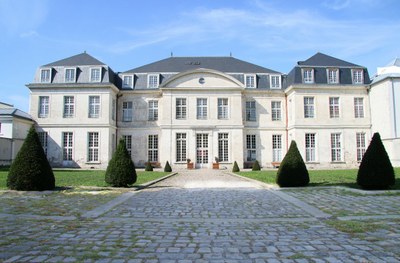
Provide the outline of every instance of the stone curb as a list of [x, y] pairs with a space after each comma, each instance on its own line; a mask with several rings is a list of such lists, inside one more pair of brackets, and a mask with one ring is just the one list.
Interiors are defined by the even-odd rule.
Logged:
[[69, 221], [77, 219], [77, 217], [73, 216], [50, 216], [42, 215], [22, 214], [0, 214], [0, 219], [14, 220], [17, 219], [25, 219], [44, 220], [64, 221]]
[[173, 223], [177, 222], [194, 223], [213, 223], [217, 224], [226, 223], [259, 223], [290, 222], [294, 223], [297, 222], [301, 223], [302, 222], [309, 222], [318, 221], [318, 219], [314, 217], [288, 217], [286, 218], [282, 217], [260, 218], [222, 218], [224, 219], [218, 218], [142, 218], [135, 218], [137, 217], [131, 218], [105, 217], [104, 217], [94, 219], [97, 222], [103, 221], [112, 222], [125, 222], [129, 223], [133, 220], [137, 222], [152, 222]]

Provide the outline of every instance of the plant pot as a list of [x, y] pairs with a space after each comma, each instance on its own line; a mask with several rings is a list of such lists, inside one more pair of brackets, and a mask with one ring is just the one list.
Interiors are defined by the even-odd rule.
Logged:
[[219, 169], [219, 163], [213, 163], [213, 169]]
[[194, 163], [190, 162], [191, 163], [187, 163], [187, 169], [193, 169], [194, 167]]

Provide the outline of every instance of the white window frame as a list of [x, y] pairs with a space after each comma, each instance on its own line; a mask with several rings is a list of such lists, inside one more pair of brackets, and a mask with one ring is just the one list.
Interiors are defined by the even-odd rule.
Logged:
[[281, 87], [281, 76], [279, 75], [270, 75], [270, 88], [273, 89], [280, 89]]
[[186, 162], [187, 160], [187, 133], [176, 133], [176, 162]]
[[[90, 82], [101, 82], [102, 74], [102, 67], [92, 67], [94, 68], [90, 68]], [[94, 71], [98, 71], [99, 73], [99, 75], [94, 75]]]
[[[75, 113], [75, 97], [73, 96], [64, 96], [63, 114], [63, 117], [66, 118], [73, 118]], [[71, 102], [70, 98], [71, 99], [72, 97], [72, 102]]]
[[255, 122], [256, 120], [257, 122], [256, 100], [249, 100], [247, 101], [246, 102], [246, 121]]
[[355, 84], [363, 84], [364, 80], [364, 76], [363, 72], [364, 73], [363, 69], [353, 69], [351, 70], [352, 74], [352, 83]]
[[328, 68], [327, 71], [327, 80], [328, 84], [339, 84], [339, 69], [335, 68]]
[[[98, 118], [100, 117], [101, 101], [101, 97], [97, 95], [93, 95], [95, 96], [89, 96], [89, 102], [88, 117], [91, 118]], [[91, 101], [92, 98], [94, 101]], [[99, 99], [97, 100], [99, 101], [95, 101], [95, 100]]]
[[311, 96], [305, 96], [304, 98], [303, 96], [304, 108], [304, 118], [315, 118], [315, 97]]
[[[159, 87], [160, 79], [160, 74], [148, 74], [147, 81], [147, 88], [150, 89], [157, 89]], [[156, 78], [156, 81], [155, 81], [151, 79]]]
[[73, 139], [73, 132], [62, 132], [62, 137], [63, 149], [62, 147], [63, 153], [63, 161], [72, 161], [73, 159], [73, 148], [74, 144]]
[[306, 133], [305, 136], [305, 152], [306, 150], [305, 156], [306, 162], [316, 162], [316, 134], [314, 133]]
[[282, 107], [282, 102], [280, 101], [271, 101], [271, 120], [274, 121], [281, 121], [282, 119], [282, 110], [281, 105]]
[[[76, 68], [65, 68], [64, 75], [64, 79], [66, 83], [75, 83], [76, 81]], [[73, 76], [72, 77], [68, 75], [68, 72], [71, 71], [73, 72]]]
[[257, 157], [257, 139], [255, 134], [247, 134], [246, 137], [246, 161], [252, 162], [256, 161]]
[[128, 153], [131, 158], [132, 154], [132, 135], [123, 135], [123, 140], [124, 138], [126, 148]]
[[358, 162], [361, 162], [364, 155], [366, 151], [366, 133], [364, 132], [357, 132], [356, 135], [356, 157]]
[[329, 110], [330, 118], [339, 118], [340, 116], [340, 98], [338, 97], [329, 97]]
[[38, 117], [41, 118], [47, 118], [49, 117], [50, 109], [50, 97], [48, 96], [39, 96], [39, 106]]
[[[122, 75], [122, 87], [125, 88], [133, 89], [134, 79], [134, 75]], [[128, 83], [127, 84], [125, 80], [126, 78], [130, 78], [130, 82]]]
[[100, 137], [99, 132], [88, 132], [88, 148], [87, 162], [90, 163], [97, 163], [99, 162], [100, 150], [100, 145], [99, 140], [100, 142]]
[[187, 117], [187, 98], [176, 98], [176, 119], [179, 120], [185, 120]]
[[[52, 68], [44, 68], [40, 70], [40, 83], [51, 83], [52, 77]], [[44, 72], [48, 72], [48, 74], [44, 74]]]
[[208, 99], [206, 98], [197, 98], [197, 114], [196, 112], [197, 119], [204, 120], [206, 120], [208, 117]]
[[219, 162], [229, 162], [229, 133], [218, 133], [218, 156]]
[[218, 112], [218, 119], [229, 119], [229, 102], [228, 98], [218, 98], [218, 106], [217, 104]]
[[355, 97], [354, 100], [354, 117], [357, 118], [363, 118], [365, 117], [364, 108], [364, 98], [362, 97]]
[[280, 134], [273, 134], [272, 137], [272, 161], [275, 162], [281, 162], [282, 160], [282, 135]]
[[158, 162], [159, 154], [158, 156], [158, 151], [159, 141], [158, 136], [157, 134], [153, 135], [148, 135], [148, 161], [151, 162]]
[[257, 83], [256, 74], [245, 74], [244, 77], [245, 87], [248, 88], [253, 88], [253, 89], [257, 88]]
[[312, 68], [303, 68], [302, 71], [302, 75], [303, 83], [308, 84], [313, 84], [314, 82], [314, 69]]
[[[38, 132], [38, 134], [39, 140], [44, 151], [46, 156], [47, 156], [48, 142], [48, 133], [44, 131], [42, 132]], [[1, 127], [1, 123], [0, 122], [0, 127]], [[1, 128], [0, 129], [1, 131]]]
[[148, 103], [148, 120], [151, 121], [157, 121], [158, 119], [158, 100], [149, 100]]
[[132, 122], [133, 118], [133, 102], [131, 101], [124, 101], [122, 104], [122, 121], [125, 122]]
[[331, 133], [331, 161], [334, 162], [341, 162], [343, 161], [342, 150], [342, 138], [341, 133]]

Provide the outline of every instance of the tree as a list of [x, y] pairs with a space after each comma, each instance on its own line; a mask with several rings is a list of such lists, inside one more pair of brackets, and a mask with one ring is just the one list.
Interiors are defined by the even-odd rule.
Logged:
[[366, 189], [372, 190], [383, 189], [387, 189], [391, 186], [395, 184], [395, 176], [393, 167], [391, 163], [388, 155], [382, 142], [379, 133], [375, 133], [373, 136], [369, 146], [366, 151], [363, 157], [358, 171], [357, 178], [357, 183], [361, 188]]
[[29, 131], [25, 140], [21, 148], [11, 166], [8, 174], [7, 183], [7, 187], [12, 190], [33, 191], [51, 190], [55, 188], [55, 178], [52, 170], [34, 127], [32, 126]]
[[164, 168], [164, 172], [172, 172], [172, 169], [168, 161], [167, 160], [165, 167]]
[[126, 148], [126, 145], [124, 139], [120, 139], [118, 146], [111, 159], [106, 170], [105, 179], [106, 183], [111, 185], [115, 187], [128, 187], [136, 182], [137, 178], [135, 167], [133, 162]]
[[233, 167], [232, 172], [240, 172], [240, 170], [236, 161], [235, 160]]
[[304, 186], [308, 185], [309, 181], [309, 176], [308, 171], [300, 153], [298, 150], [296, 142], [292, 141], [290, 145], [289, 149], [281, 163], [279, 168], [277, 172], [276, 183], [281, 187], [295, 187]]
[[252, 171], [260, 171], [261, 169], [261, 168], [258, 161], [256, 159], [255, 162], [254, 162], [252, 167]]
[[150, 162], [148, 160], [147, 164], [146, 162], [145, 171], [153, 171], [153, 168]]

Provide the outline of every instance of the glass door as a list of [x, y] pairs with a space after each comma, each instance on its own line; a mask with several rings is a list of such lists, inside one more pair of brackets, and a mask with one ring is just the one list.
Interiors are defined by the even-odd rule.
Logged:
[[198, 133], [200, 134], [196, 134], [196, 168], [207, 168], [208, 166], [209, 161], [208, 150], [208, 134], [206, 133]]

